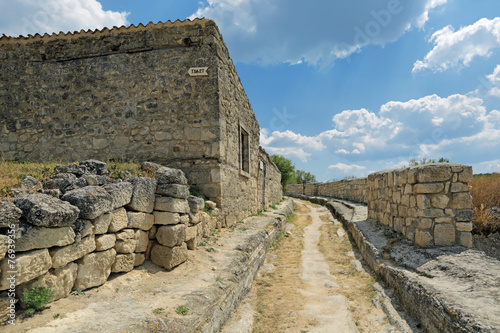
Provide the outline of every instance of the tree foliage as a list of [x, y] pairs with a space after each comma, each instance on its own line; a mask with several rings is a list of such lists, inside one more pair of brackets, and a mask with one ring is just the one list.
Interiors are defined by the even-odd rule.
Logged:
[[281, 182], [283, 189], [284, 189], [287, 184], [291, 181], [294, 176], [295, 172], [295, 167], [294, 163], [290, 160], [281, 155], [280, 155], [275, 154], [270, 156], [271, 160], [276, 164], [281, 173]]
[[311, 174], [310, 172], [306, 172], [302, 170], [296, 170], [294, 176], [294, 180], [293, 180], [295, 184], [313, 183], [317, 182], [315, 175]]
[[425, 156], [422, 160], [418, 161], [415, 158], [411, 159], [409, 165], [411, 166], [415, 166], [428, 164], [435, 163], [448, 163], [450, 162], [448, 158], [441, 157], [440, 159], [436, 161], [435, 159], [427, 159]]

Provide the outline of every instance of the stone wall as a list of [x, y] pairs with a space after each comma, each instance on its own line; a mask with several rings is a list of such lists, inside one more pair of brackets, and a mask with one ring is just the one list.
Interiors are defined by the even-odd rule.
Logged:
[[8, 304], [14, 295], [19, 300], [24, 291], [35, 286], [52, 287], [55, 292], [55, 300], [65, 297], [73, 290], [83, 290], [104, 284], [111, 273], [130, 271], [148, 259], [157, 265], [169, 270], [188, 259], [188, 249], [196, 249], [202, 237], [221, 224], [217, 217], [220, 212], [215, 203], [207, 201], [207, 214], [204, 199], [190, 196], [185, 175], [179, 170], [158, 166], [155, 179], [140, 177], [121, 181], [108, 177], [106, 163], [90, 160], [77, 164], [56, 167], [56, 174], [43, 184], [44, 193], [25, 194], [10, 201], [0, 201], [0, 304]]
[[396, 231], [402, 233], [409, 239], [420, 246], [425, 247], [436, 245], [461, 245], [467, 247], [472, 247], [472, 198], [469, 192], [468, 182], [472, 181], [472, 167], [458, 164], [440, 163], [399, 169], [383, 171], [371, 174], [366, 178], [325, 183], [287, 185], [287, 192], [291, 194], [303, 194], [311, 196], [323, 196], [359, 202], [368, 204], [368, 217], [377, 220]]
[[379, 220], [383, 224], [403, 234], [409, 239], [423, 247], [438, 245], [460, 245], [468, 247], [472, 247], [472, 198], [469, 192], [469, 183], [473, 178], [472, 167], [456, 164], [446, 164], [438, 163], [395, 170], [391, 170], [370, 174], [368, 178], [369, 197], [368, 210], [368, 217]]
[[[257, 197], [260, 198], [262, 206], [258, 209], [261, 211], [279, 202], [283, 199], [283, 192], [281, 184], [281, 174], [278, 168], [270, 158], [263, 148], [260, 148], [259, 153], [259, 158], [261, 162], [259, 166], [258, 189], [258, 193]], [[262, 190], [265, 185], [264, 197], [262, 191]]]
[[[231, 225], [259, 208], [262, 200], [258, 197], [259, 157], [259, 138], [260, 128], [215, 21], [204, 19], [170, 22], [64, 34], [12, 38], [3, 36], [0, 40], [0, 150], [7, 160], [45, 160], [74, 161], [90, 158], [147, 160], [183, 170], [190, 183], [222, 208], [223, 225]], [[189, 68], [206, 67], [206, 75], [189, 76]], [[273, 184], [264, 193], [272, 193]]]

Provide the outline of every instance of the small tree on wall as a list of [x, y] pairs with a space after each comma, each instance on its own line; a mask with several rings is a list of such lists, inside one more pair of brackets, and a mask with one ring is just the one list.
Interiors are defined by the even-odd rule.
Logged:
[[297, 184], [313, 183], [317, 182], [315, 175], [311, 174], [310, 172], [306, 172], [302, 170], [296, 170], [295, 174], [294, 175], [294, 183]]

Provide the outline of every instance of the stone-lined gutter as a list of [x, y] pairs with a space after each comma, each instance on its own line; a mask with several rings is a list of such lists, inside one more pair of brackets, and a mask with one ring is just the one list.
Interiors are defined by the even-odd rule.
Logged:
[[383, 279], [394, 291], [395, 295], [409, 314], [418, 319], [423, 327], [429, 332], [500, 332], [500, 260], [486, 256], [484, 252], [458, 246], [422, 248], [416, 246], [393, 231], [373, 220], [367, 220], [367, 210], [366, 206], [328, 198], [299, 195], [292, 196], [326, 206], [336, 218], [342, 222], [354, 240], [361, 254], [373, 272]]

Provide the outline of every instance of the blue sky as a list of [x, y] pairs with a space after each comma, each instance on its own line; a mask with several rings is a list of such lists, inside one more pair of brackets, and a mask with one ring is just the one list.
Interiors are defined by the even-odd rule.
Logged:
[[410, 159], [447, 157], [453, 162], [472, 165], [475, 173], [500, 171], [500, 1], [496, 0], [310, 0], [218, 0], [198, 1], [74, 0], [20, 1], [0, 0], [0, 33], [14, 35], [96, 28], [200, 17], [212, 18], [218, 24], [261, 127], [261, 145], [270, 153], [282, 154], [293, 160], [297, 168], [312, 172], [321, 181], [343, 178], [347, 176], [365, 176], [371, 172], [408, 165]]

